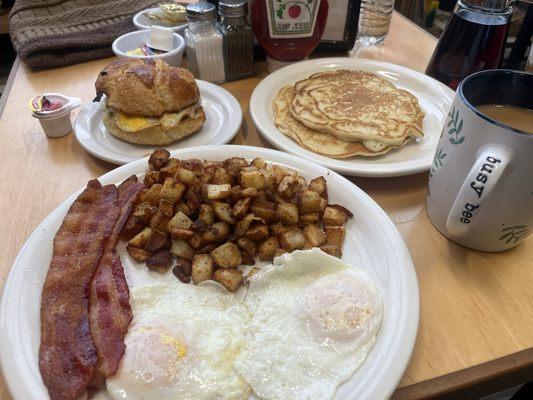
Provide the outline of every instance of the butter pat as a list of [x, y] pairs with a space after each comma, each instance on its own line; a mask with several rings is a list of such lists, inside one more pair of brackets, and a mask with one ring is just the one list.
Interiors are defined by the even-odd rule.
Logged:
[[156, 26], [150, 26], [150, 36], [149, 47], [159, 50], [164, 51], [169, 51], [173, 50], [174, 46], [174, 41], [173, 30], [164, 27]]

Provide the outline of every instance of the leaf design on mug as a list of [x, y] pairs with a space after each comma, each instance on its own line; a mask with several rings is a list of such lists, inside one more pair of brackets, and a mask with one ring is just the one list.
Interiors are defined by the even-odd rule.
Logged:
[[526, 225], [516, 225], [509, 227], [501, 229], [502, 236], [498, 239], [505, 241], [506, 244], [511, 242], [516, 243], [520, 240], [528, 236], [531, 233]]
[[447, 154], [443, 152], [443, 151], [442, 147], [436, 151], [433, 161], [433, 164], [430, 170], [430, 177], [432, 177], [436, 169], [444, 166], [444, 164], [443, 160], [446, 158]]
[[458, 145], [464, 142], [465, 137], [460, 135], [463, 127], [463, 118], [459, 119], [459, 112], [453, 105], [452, 108], [447, 116], [451, 118], [450, 119], [447, 124], [448, 130], [449, 140], [453, 145]]

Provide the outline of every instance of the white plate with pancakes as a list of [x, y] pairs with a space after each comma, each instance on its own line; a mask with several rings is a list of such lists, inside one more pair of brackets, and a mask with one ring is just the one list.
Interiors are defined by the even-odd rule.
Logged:
[[[401, 176], [423, 172], [429, 170], [441, 131], [454, 95], [453, 91], [441, 83], [426, 75], [398, 65], [372, 60], [348, 58], [326, 58], [301, 62], [281, 69], [269, 75], [255, 88], [250, 101], [250, 112], [255, 125], [259, 131], [271, 144], [280, 149], [316, 162], [340, 173], [352, 176], [381, 177]], [[372, 153], [362, 146], [363, 143], [375, 144], [380, 137], [370, 136], [371, 141], [364, 141], [359, 138], [350, 138], [345, 141], [346, 137], [331, 137], [329, 127], [321, 129], [317, 126], [316, 113], [320, 113], [325, 107], [319, 104], [310, 109], [301, 106], [303, 102], [298, 99], [299, 108], [295, 106], [295, 97], [282, 98], [282, 89], [292, 91], [291, 96], [295, 96], [294, 91], [290, 86], [307, 79], [313, 74], [338, 71], [341, 70], [370, 72], [376, 76], [376, 81], [388, 90], [396, 90], [401, 99], [391, 101], [395, 104], [408, 103], [412, 97], [417, 108], [423, 112], [423, 120], [420, 114], [413, 113], [413, 121], [418, 120], [417, 130], [423, 132], [409, 141], [410, 137], [405, 137], [405, 142], [385, 147], [386, 154], [368, 156], [357, 155], [334, 158], [322, 154], [334, 153], [341, 146], [351, 154]], [[290, 119], [289, 124], [284, 126], [279, 124], [279, 104], [274, 112], [274, 102], [280, 99], [289, 105], [286, 109], [286, 115]], [[398, 113], [389, 118], [394, 125], [408, 114], [404, 109], [396, 110], [392, 107], [385, 108], [385, 113], [392, 111]], [[369, 101], [359, 92], [350, 94], [355, 97], [360, 96], [352, 103]], [[365, 109], [361, 118], [366, 118], [371, 125], [375, 114], [379, 117], [381, 110], [372, 115], [364, 115]], [[293, 129], [312, 135], [312, 141], [308, 141]], [[337, 97], [341, 97], [347, 93], [340, 93]], [[348, 108], [352, 105], [345, 100]], [[315, 89], [311, 88], [307, 94]], [[376, 143], [383, 147], [381, 142]]]
[[[249, 160], [260, 157], [266, 161], [293, 169], [308, 179], [324, 175], [328, 187], [329, 201], [349, 206], [355, 217], [347, 221], [342, 260], [361, 269], [377, 284], [383, 304], [383, 316], [375, 344], [359, 369], [346, 381], [340, 382], [334, 397], [337, 400], [383, 400], [389, 398], [399, 381], [411, 356], [416, 337], [419, 314], [419, 297], [417, 279], [409, 251], [394, 225], [385, 213], [367, 194], [338, 174], [305, 159], [277, 151], [268, 149], [232, 145], [228, 146], [208, 146], [176, 150], [171, 155], [180, 159], [196, 158], [211, 160], [223, 160], [230, 157], [243, 157]], [[40, 296], [51, 258], [53, 238], [70, 206], [80, 192], [73, 195], [48, 215], [27, 240], [13, 264], [5, 284], [0, 304], [0, 359], [9, 389], [15, 400], [42, 400], [50, 398], [39, 374], [38, 355], [40, 336]], [[128, 257], [123, 245], [116, 247], [123, 264], [130, 289], [141, 285], [178, 280], [170, 273], [162, 275], [148, 270]], [[143, 177], [147, 169], [147, 158], [118, 168], [98, 178], [102, 184], [119, 183], [133, 174]], [[110, 399], [102, 391], [97, 399]], [[290, 357], [286, 353], [280, 357]]]
[[[240, 128], [242, 121], [242, 111], [239, 103], [235, 97], [226, 90], [214, 84], [200, 80], [196, 80], [200, 93], [200, 103], [206, 115], [206, 119], [200, 131], [164, 147], [170, 151], [180, 149], [197, 146], [226, 144], [230, 142]], [[130, 143], [119, 139], [108, 132], [103, 122], [105, 110], [105, 101], [88, 103], [79, 113], [75, 121], [74, 130], [77, 141], [85, 150], [94, 156], [108, 162], [120, 165], [128, 163], [150, 155], [155, 149], [162, 146], [141, 145]]]

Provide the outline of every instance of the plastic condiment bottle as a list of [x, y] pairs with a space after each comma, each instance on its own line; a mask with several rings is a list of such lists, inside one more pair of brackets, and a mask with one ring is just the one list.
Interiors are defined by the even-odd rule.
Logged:
[[252, 4], [252, 24], [257, 38], [267, 57], [267, 70], [271, 72], [291, 63], [306, 59], [313, 50], [317, 47], [325, 29], [328, 12], [328, 0], [254, 0]]
[[226, 81], [231, 81], [250, 76], [253, 72], [253, 43], [254, 39], [252, 29], [246, 20], [247, 10], [248, 6], [246, 0], [221, 0], [219, 4], [218, 11], [221, 18], [220, 23], [220, 30], [223, 36], [224, 59], [225, 69]]
[[185, 32], [186, 48], [188, 67], [195, 77], [204, 80], [215, 83], [224, 83], [225, 77], [223, 51], [223, 37], [218, 28], [216, 9], [212, 4], [203, 2], [189, 4], [186, 9], [187, 15], [188, 27]]
[[456, 5], [454, 11], [441, 36], [426, 70], [426, 74], [433, 77], [455, 90], [463, 78], [477, 71], [489, 69], [499, 68], [504, 50], [512, 9], [505, 0], [459, 0]]

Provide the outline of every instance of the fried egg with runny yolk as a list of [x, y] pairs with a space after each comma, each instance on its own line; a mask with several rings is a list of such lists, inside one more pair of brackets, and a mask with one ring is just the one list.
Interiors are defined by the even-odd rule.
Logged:
[[116, 375], [107, 380], [107, 390], [114, 400], [152, 399], [161, 400], [180, 399], [184, 400], [221, 399], [247, 399], [250, 393], [249, 385], [234, 370], [234, 360], [241, 350], [249, 323], [249, 317], [246, 309], [232, 294], [217, 287], [188, 285], [177, 283], [157, 284], [132, 289], [130, 299], [134, 317], [125, 340], [126, 350]]

